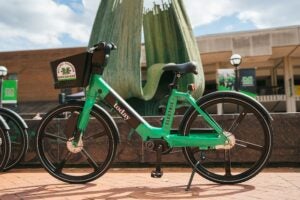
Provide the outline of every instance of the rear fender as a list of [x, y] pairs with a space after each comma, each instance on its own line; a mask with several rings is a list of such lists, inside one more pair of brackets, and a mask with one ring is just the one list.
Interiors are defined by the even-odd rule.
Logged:
[[0, 127], [3, 129], [8, 131], [10, 129], [8, 125], [2, 116], [0, 114]]
[[5, 108], [0, 108], [0, 114], [3, 113], [10, 116], [12, 118], [16, 119], [16, 121], [18, 121], [20, 125], [23, 125], [21, 126], [25, 129], [28, 129], [28, 127], [25, 121], [20, 115], [13, 111], [9, 109]]

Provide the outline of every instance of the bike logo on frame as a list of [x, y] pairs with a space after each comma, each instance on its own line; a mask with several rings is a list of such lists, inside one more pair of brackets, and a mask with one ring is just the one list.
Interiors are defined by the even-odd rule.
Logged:
[[121, 108], [118, 104], [117, 101], [113, 106], [118, 113], [122, 116], [125, 121], [131, 119], [129, 115], [126, 113], [125, 109]]
[[57, 67], [57, 77], [58, 81], [75, 80], [76, 80], [76, 72], [75, 68], [73, 64], [69, 62], [61, 62]]

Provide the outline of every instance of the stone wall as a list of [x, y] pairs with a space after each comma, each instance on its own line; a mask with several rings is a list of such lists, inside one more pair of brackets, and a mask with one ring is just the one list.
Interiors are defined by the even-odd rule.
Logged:
[[[292, 163], [296, 164], [300, 164], [300, 113], [295, 113], [291, 114], [272, 114], [273, 119], [274, 119], [272, 123], [274, 131], [274, 139], [272, 157], [271, 155], [270, 163], [274, 163], [284, 165]], [[136, 166], [140, 164], [147, 164], [155, 162], [156, 156], [154, 152], [149, 152], [144, 149], [142, 141], [137, 134], [133, 134], [131, 140], [128, 140], [128, 135], [130, 132], [130, 128], [121, 118], [115, 118], [121, 135], [121, 143], [119, 144], [117, 154], [114, 162], [118, 164], [132, 164]], [[34, 146], [34, 140], [35, 130], [39, 121], [33, 120], [26, 120], [30, 128], [28, 131], [30, 139], [30, 145], [29, 150], [22, 164], [35, 164], [39, 163], [36, 157]], [[183, 155], [180, 151], [180, 149], [173, 149], [176, 152], [163, 156], [163, 162], [170, 164], [182, 164], [186, 163]], [[146, 120], [153, 125], [160, 125], [160, 117], [147, 117]], [[249, 126], [247, 126], [247, 134], [250, 134], [256, 131], [254, 126], [251, 126], [251, 120], [249, 120]], [[241, 155], [240, 161], [243, 162], [250, 155]], [[181, 117], [177, 117], [174, 123], [179, 124]]]
[[84, 52], [86, 51], [86, 48], [81, 47], [79, 48], [51, 49], [43, 50], [20, 51], [12, 52], [0, 52], [0, 57], [1, 65], [6, 66], [9, 74], [16, 74], [18, 79], [18, 102], [30, 102], [57, 101], [58, 95], [59, 90], [54, 90], [54, 83], [50, 66], [49, 62], [65, 57]]

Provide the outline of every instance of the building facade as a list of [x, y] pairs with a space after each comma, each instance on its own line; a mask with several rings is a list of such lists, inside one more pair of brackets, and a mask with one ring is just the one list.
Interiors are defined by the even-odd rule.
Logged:
[[[216, 75], [218, 69], [227, 69], [232, 68], [229, 61], [232, 54], [236, 53], [242, 55], [242, 63], [240, 68], [253, 68], [256, 70], [257, 90], [257, 99], [265, 105], [270, 112], [300, 112], [300, 26], [292, 26], [270, 29], [229, 33], [203, 36], [196, 38], [200, 52], [204, 70], [206, 83], [206, 93], [216, 90]], [[18, 79], [18, 99], [19, 105], [28, 104], [34, 105], [38, 102], [42, 103], [58, 101], [58, 94], [62, 91], [54, 90], [52, 74], [49, 63], [51, 61], [68, 56], [83, 52], [87, 49], [84, 46], [77, 48], [53, 49], [7, 52], [0, 52], [0, 65], [6, 66], [8, 70], [8, 78]], [[145, 65], [145, 56], [142, 55], [141, 66]], [[37, 107], [33, 112], [46, 112]], [[23, 112], [27, 112], [25, 108]]]
[[298, 105], [300, 98], [299, 88], [300, 82], [300, 26], [292, 26], [286, 27], [270, 29], [243, 32], [239, 32], [205, 36], [197, 38], [198, 43], [204, 68], [207, 89], [210, 90], [216, 88], [215, 84], [217, 69], [232, 68], [229, 61], [230, 56], [235, 53], [242, 55], [241, 69], [246, 68], [255, 68], [256, 72], [258, 100], [264, 104], [272, 112], [293, 112], [300, 111], [300, 106]]

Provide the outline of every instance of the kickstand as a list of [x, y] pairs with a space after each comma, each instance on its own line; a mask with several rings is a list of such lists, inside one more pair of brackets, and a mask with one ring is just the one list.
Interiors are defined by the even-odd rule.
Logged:
[[186, 188], [185, 191], [189, 191], [193, 180], [194, 176], [196, 172], [196, 169], [198, 165], [200, 162], [201, 161], [197, 161], [197, 162], [194, 166], [193, 164], [193, 169], [188, 183]]
[[162, 149], [162, 145], [159, 145], [156, 151], [157, 153], [157, 159], [155, 171], [154, 169], [151, 173], [151, 177], [154, 178], [161, 178], [163, 174], [163, 171], [161, 169], [161, 161]]

